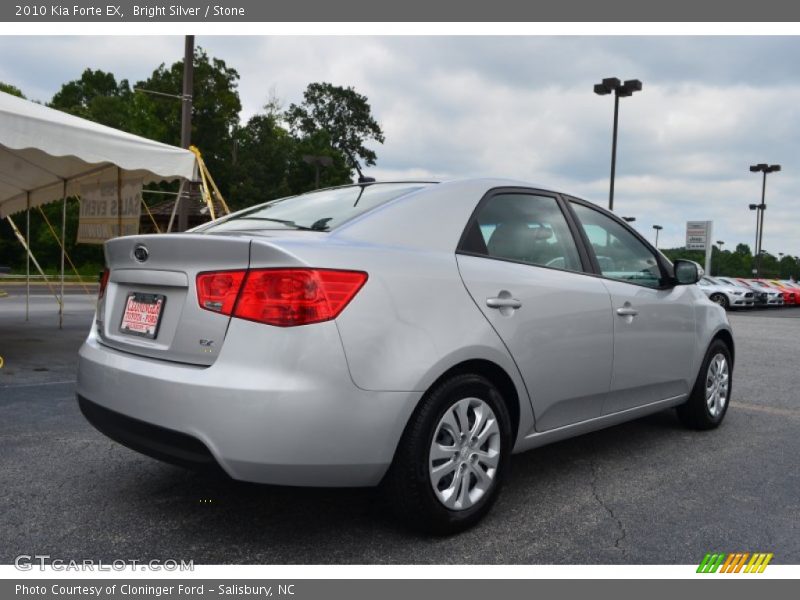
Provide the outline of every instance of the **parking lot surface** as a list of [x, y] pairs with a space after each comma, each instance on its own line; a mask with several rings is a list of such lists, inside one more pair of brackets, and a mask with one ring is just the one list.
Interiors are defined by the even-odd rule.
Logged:
[[99, 435], [82, 417], [74, 399], [76, 352], [92, 319], [93, 300], [85, 296], [68, 296], [64, 329], [59, 331], [52, 297], [33, 296], [30, 322], [24, 321], [24, 301], [18, 291], [0, 300], [0, 353], [6, 361], [0, 375], [0, 563], [11, 563], [18, 554], [48, 554], [55, 559], [181, 559], [201, 564], [244, 563], [472, 563], [575, 564], [641, 563], [696, 564], [710, 551], [774, 552], [774, 563], [800, 563], [800, 472], [796, 466], [800, 450], [800, 308], [769, 309], [730, 314], [737, 344], [732, 403], [722, 428], [707, 433], [683, 430], [671, 411], [518, 455], [513, 460], [511, 477], [494, 511], [477, 528], [452, 538], [429, 538], [406, 532], [387, 517], [379, 495], [375, 490], [291, 489], [245, 484], [182, 470], [139, 455]]

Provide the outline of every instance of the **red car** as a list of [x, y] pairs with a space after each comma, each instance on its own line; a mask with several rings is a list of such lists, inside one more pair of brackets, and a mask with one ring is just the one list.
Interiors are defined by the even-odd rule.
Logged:
[[[800, 289], [785, 284], [785, 283], [778, 280], [769, 280], [769, 282], [774, 287], [781, 290], [784, 294], [785, 301], [789, 304], [800, 305]], [[788, 294], [789, 299], [786, 298]]]

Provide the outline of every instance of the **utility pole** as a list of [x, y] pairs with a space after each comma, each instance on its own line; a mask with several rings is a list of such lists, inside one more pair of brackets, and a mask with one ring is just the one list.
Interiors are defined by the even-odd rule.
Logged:
[[[191, 128], [193, 88], [194, 35], [186, 35], [185, 40], [185, 46], [182, 99], [181, 128], [181, 147], [188, 148], [191, 144]], [[189, 202], [192, 196], [193, 187], [190, 181], [184, 188], [184, 197], [178, 198], [178, 231], [185, 232], [188, 228], [189, 211], [190, 207]]]

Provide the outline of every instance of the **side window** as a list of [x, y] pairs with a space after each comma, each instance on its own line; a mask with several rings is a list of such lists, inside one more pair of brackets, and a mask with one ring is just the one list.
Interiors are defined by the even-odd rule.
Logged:
[[462, 242], [461, 250], [473, 254], [566, 270], [581, 271], [582, 267], [576, 245], [564, 216], [555, 198], [521, 193], [502, 193], [491, 197], [483, 203], [471, 222]]
[[589, 240], [600, 267], [602, 275], [606, 277], [655, 288], [661, 286], [661, 271], [656, 257], [651, 250], [621, 224], [598, 211], [573, 201], [572, 206]]

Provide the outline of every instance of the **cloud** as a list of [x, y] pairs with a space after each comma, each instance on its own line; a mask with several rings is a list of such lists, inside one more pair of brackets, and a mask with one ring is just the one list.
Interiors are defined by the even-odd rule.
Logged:
[[[715, 236], [732, 249], [737, 243], [753, 244], [755, 218], [746, 205], [760, 200], [760, 179], [746, 168], [756, 162], [782, 163], [783, 171], [769, 177], [764, 248], [800, 256], [795, 193], [800, 181], [797, 146], [800, 135], [800, 40], [793, 37], [324, 37], [296, 36], [246, 37], [202, 36], [196, 42], [239, 71], [243, 121], [260, 110], [273, 91], [287, 104], [300, 101], [307, 83], [322, 80], [353, 87], [367, 96], [386, 133], [386, 145], [376, 147], [380, 161], [369, 173], [380, 178], [448, 178], [484, 175], [509, 176], [572, 192], [604, 205], [607, 201], [613, 100], [592, 94], [592, 84], [606, 76], [642, 79], [645, 90], [620, 102], [620, 131], [615, 203], [618, 213], [637, 217], [636, 226], [650, 236], [652, 224], [662, 224], [661, 246], [683, 245], [685, 220], [715, 220]], [[182, 57], [181, 37], [0, 37], [0, 52], [15, 59], [0, 63], [0, 80], [15, 84], [32, 97], [47, 101], [64, 81], [76, 78], [85, 67], [101, 68], [133, 81], [146, 77], [158, 64]]]

